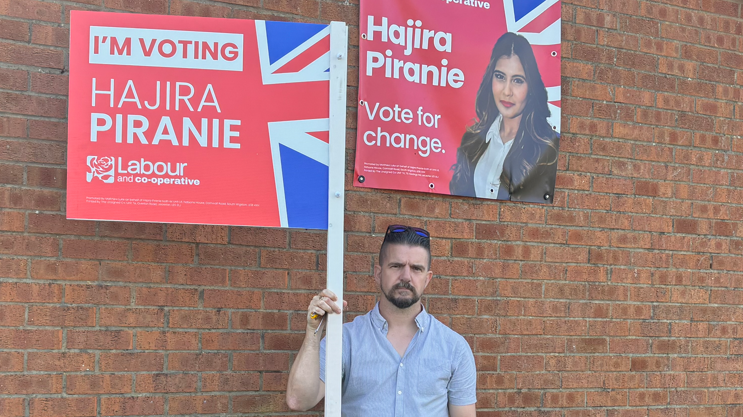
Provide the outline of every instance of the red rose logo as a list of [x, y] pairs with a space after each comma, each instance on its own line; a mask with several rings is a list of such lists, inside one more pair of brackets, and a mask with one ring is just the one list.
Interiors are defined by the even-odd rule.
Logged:
[[92, 166], [91, 164], [91, 168], [98, 176], [106, 174], [110, 172], [113, 165], [114, 161], [112, 157], [102, 157], [94, 160]]
[[104, 157], [88, 156], [87, 160], [87, 164], [91, 171], [86, 174], [87, 182], [92, 182], [93, 177], [97, 177], [102, 181], [106, 183], [114, 183], [114, 157]]

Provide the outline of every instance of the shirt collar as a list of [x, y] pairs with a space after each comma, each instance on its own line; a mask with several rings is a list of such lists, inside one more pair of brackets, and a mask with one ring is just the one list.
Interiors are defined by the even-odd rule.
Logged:
[[499, 135], [500, 127], [503, 118], [502, 114], [499, 114], [495, 121], [491, 125], [486, 135], [485, 142], [488, 143], [494, 138], [500, 139], [500, 133]]
[[[371, 319], [374, 327], [381, 331], [387, 330], [388, 324], [384, 318], [379, 311], [379, 301], [377, 303], [371, 312]], [[421, 303], [421, 312], [416, 316], [415, 321], [417, 326], [421, 332], [424, 332], [430, 322], [431, 316], [427, 312], [424, 306]]]

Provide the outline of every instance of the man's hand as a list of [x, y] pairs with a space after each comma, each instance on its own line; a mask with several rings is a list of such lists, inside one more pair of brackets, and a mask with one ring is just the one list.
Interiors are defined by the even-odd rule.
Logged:
[[[340, 314], [342, 311], [336, 302], [338, 301], [337, 296], [331, 291], [327, 289], [323, 289], [318, 295], [314, 296], [308, 308], [307, 323], [307, 332], [311, 331], [316, 334], [319, 326], [324, 325], [325, 321], [323, 319], [326, 313], [335, 313]], [[343, 308], [347, 307], [347, 302], [343, 300]]]

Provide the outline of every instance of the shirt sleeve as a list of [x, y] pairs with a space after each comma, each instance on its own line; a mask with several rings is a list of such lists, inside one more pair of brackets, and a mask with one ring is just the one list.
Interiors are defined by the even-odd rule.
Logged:
[[323, 382], [324, 384], [325, 380], [325, 369], [326, 353], [325, 355], [326, 347], [326, 339], [325, 337], [321, 340], [320, 347], [320, 360], [319, 362], [320, 366], [319, 373], [319, 377]]
[[475, 365], [474, 356], [467, 342], [462, 338], [457, 347], [457, 351], [454, 359], [452, 376], [448, 388], [448, 399], [450, 404], [458, 406], [467, 405], [476, 403], [476, 379], [477, 375]]
[[[349, 365], [349, 356], [350, 352], [349, 345], [349, 341], [347, 337], [347, 329], [344, 325], [343, 332], [342, 361], [342, 379], [344, 382], [345, 378], [346, 371]], [[326, 336], [321, 341], [320, 345], [319, 378], [325, 384], [326, 351]]]

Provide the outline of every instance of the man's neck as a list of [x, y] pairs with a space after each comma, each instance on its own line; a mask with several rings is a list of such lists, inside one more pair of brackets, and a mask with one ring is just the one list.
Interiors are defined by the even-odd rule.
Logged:
[[415, 319], [422, 310], [422, 306], [420, 301], [405, 309], [400, 309], [394, 305], [385, 298], [381, 298], [379, 305], [379, 311], [383, 318], [387, 321], [389, 329], [396, 328], [404, 328], [417, 329], [417, 324], [415, 323]]

